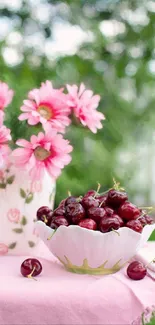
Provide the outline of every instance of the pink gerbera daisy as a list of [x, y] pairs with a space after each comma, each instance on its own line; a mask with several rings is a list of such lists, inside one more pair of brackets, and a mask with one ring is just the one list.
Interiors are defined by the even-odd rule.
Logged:
[[101, 120], [105, 119], [104, 115], [100, 112], [99, 112], [95, 109], [99, 106], [100, 96], [98, 95], [93, 95], [92, 91], [86, 89], [84, 84], [81, 84], [79, 88], [75, 85], [69, 86], [71, 85], [67, 85], [67, 89], [69, 94], [68, 103], [68, 104], [72, 109], [77, 119], [81, 120], [80, 121], [83, 125], [88, 127], [93, 133], [97, 133], [97, 129], [101, 129], [102, 125]]
[[0, 81], [0, 110], [4, 110], [4, 108], [8, 106], [11, 103], [14, 93], [12, 89], [9, 89], [8, 85], [5, 83]]
[[19, 116], [19, 120], [27, 120], [30, 125], [35, 125], [39, 123], [50, 125], [53, 128], [60, 132], [64, 132], [65, 127], [69, 125], [71, 121], [68, 116], [70, 115], [70, 109], [67, 104], [67, 95], [63, 94], [63, 89], [54, 89], [50, 81], [46, 81], [45, 83], [42, 83], [40, 89], [34, 89], [28, 93], [28, 98], [30, 99], [24, 101], [24, 105], [20, 108], [23, 113]]
[[10, 129], [6, 128], [4, 125], [0, 125], [0, 168], [4, 168], [5, 165], [7, 165], [9, 157], [11, 151], [8, 145], [8, 141], [11, 140]]
[[33, 180], [37, 180], [42, 178], [46, 170], [52, 178], [56, 179], [61, 173], [61, 169], [63, 169], [65, 165], [70, 164], [71, 158], [69, 154], [72, 150], [72, 146], [70, 145], [68, 140], [63, 139], [62, 135], [57, 134], [56, 130], [52, 130], [52, 131], [44, 133], [40, 132], [37, 137], [36, 135], [31, 136], [30, 142], [23, 139], [17, 141], [17, 145], [21, 146], [22, 148], [15, 149], [13, 152], [13, 157], [16, 167], [26, 167], [29, 171], [30, 176]]

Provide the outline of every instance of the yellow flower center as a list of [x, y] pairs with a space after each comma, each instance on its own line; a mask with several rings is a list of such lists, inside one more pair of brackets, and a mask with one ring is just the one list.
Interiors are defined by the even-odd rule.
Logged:
[[47, 120], [48, 120], [53, 116], [52, 111], [49, 107], [44, 105], [40, 105], [38, 108], [38, 112], [39, 112], [41, 116]]
[[49, 157], [51, 153], [45, 149], [39, 146], [34, 150], [34, 154], [37, 160], [42, 161]]

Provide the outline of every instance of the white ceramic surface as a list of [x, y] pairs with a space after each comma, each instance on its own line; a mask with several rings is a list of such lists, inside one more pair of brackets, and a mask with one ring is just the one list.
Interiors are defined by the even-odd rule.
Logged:
[[[63, 226], [59, 227], [55, 233], [53, 230], [40, 221], [35, 224], [35, 230], [54, 255], [60, 259], [67, 268], [74, 266], [79, 267], [86, 263], [89, 269], [93, 268], [100, 268], [105, 262], [105, 268], [112, 269], [117, 264], [121, 267], [136, 254], [136, 253], [146, 242], [155, 228], [155, 225], [148, 225], [144, 227], [142, 234], [136, 232], [126, 227], [120, 228], [117, 232], [102, 233], [98, 231], [94, 231], [82, 228], [78, 226], [72, 226], [67, 227]], [[49, 241], [49, 237], [53, 234], [52, 238]], [[88, 273], [86, 272], [79, 272], [82, 273]]]

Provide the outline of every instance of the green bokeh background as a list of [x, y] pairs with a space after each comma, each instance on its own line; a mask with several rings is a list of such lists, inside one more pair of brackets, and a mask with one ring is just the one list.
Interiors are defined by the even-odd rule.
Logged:
[[[102, 191], [112, 186], [112, 177], [116, 178], [128, 192], [131, 200], [141, 206], [155, 205], [154, 193], [155, 189], [155, 175], [154, 171], [155, 153], [155, 7], [155, 1], [122, 1], [116, 0], [76, 1], [52, 1], [48, 0], [22, 1], [18, 0], [15, 6], [7, 1], [0, 2], [0, 79], [7, 82], [14, 90], [16, 94], [12, 103], [7, 110], [7, 124], [12, 130], [14, 140], [20, 137], [29, 138], [30, 134], [38, 130], [28, 129], [26, 122], [20, 123], [17, 119], [20, 107], [29, 90], [39, 86], [41, 82], [47, 79], [52, 80], [55, 86], [62, 86], [66, 83], [79, 83], [83, 82], [102, 98], [99, 108], [106, 116], [103, 129], [95, 135], [81, 127], [71, 126], [64, 137], [69, 138], [74, 148], [71, 164], [65, 168], [57, 183], [56, 204], [67, 195], [68, 190], [79, 196], [89, 189], [98, 187], [96, 182], [100, 182]], [[72, 40], [69, 35], [63, 42], [62, 50], [66, 42], [68, 46], [77, 39], [79, 30], [83, 38], [76, 48], [68, 53], [61, 51], [55, 55], [47, 49], [47, 45], [54, 40], [56, 27], [58, 23], [73, 29]], [[11, 62], [10, 58], [13, 54], [10, 49], [16, 52], [17, 62]], [[1, 27], [2, 22], [9, 25], [8, 31], [3, 31]], [[15, 32], [20, 41], [14, 43], [14, 38]], [[34, 41], [36, 36], [38, 42]]]

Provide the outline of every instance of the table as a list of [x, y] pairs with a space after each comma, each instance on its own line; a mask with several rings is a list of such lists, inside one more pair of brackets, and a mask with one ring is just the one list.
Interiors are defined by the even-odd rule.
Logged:
[[[86, 324], [106, 324], [121, 325], [132, 324], [142, 313], [146, 307], [150, 307], [155, 304], [155, 281], [148, 277], [140, 281], [133, 281], [127, 278], [126, 273], [126, 268], [113, 275], [103, 276], [80, 275], [67, 272], [52, 255], [42, 242], [36, 254], [44, 258], [39, 258], [43, 266], [43, 271], [36, 281], [22, 277], [20, 274], [20, 266], [23, 260], [29, 256], [0, 256], [0, 325], [22, 325], [26, 324], [30, 325], [63, 324], [67, 325]], [[151, 247], [155, 248], [155, 242]], [[138, 321], [133, 324], [140, 324]]]

